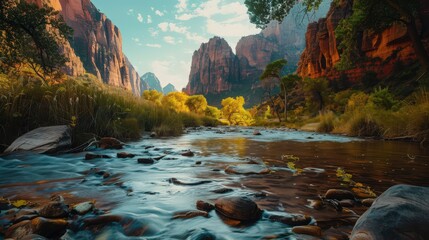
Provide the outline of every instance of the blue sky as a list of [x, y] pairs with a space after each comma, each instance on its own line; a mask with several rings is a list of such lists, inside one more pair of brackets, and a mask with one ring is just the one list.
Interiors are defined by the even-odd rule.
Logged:
[[237, 42], [241, 37], [261, 32], [254, 25], [249, 22], [244, 0], [211, 0], [207, 1], [195, 0], [92, 0], [95, 6], [116, 24], [121, 31], [123, 40], [123, 50], [141, 76], [147, 72], [154, 72], [161, 81], [163, 87], [170, 82], [180, 90], [187, 84], [193, 52], [199, 48], [201, 44], [214, 36], [219, 36], [226, 39], [234, 51]]

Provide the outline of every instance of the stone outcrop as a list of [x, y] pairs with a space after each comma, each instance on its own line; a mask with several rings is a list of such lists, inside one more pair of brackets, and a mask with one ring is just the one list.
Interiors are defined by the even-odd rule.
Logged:
[[[300, 76], [313, 78], [322, 77], [326, 77], [332, 79], [339, 78], [343, 73], [352, 82], [358, 81], [369, 71], [376, 72], [378, 78], [383, 78], [391, 75], [394, 71], [395, 65], [402, 64], [406, 65], [416, 61], [416, 56], [413, 49], [405, 27], [399, 24], [395, 24], [381, 33], [372, 33], [368, 31], [364, 31], [359, 37], [358, 41], [360, 44], [359, 50], [363, 59], [372, 59], [368, 61], [362, 61], [351, 69], [344, 72], [337, 71], [334, 66], [340, 61], [340, 54], [338, 48], [338, 44], [335, 34], [335, 30], [341, 20], [351, 15], [352, 13], [353, 0], [344, 0], [337, 6], [333, 3], [326, 17], [308, 25], [306, 35], [306, 46], [300, 60], [297, 72]], [[429, 29], [429, 4], [424, 2], [421, 11], [421, 19], [420, 30]]]
[[140, 79], [141, 82], [145, 82], [147, 84], [148, 88], [148, 90], [155, 90], [161, 93], [163, 93], [163, 89], [161, 86], [160, 80], [158, 79], [154, 73], [148, 72], [149, 73], [145, 73]]
[[175, 86], [170, 83], [166, 85], [163, 89], [164, 94], [166, 95], [171, 92], [175, 92], [177, 91], [175, 87]]
[[233, 83], [237, 83], [240, 79], [239, 62], [238, 58], [233, 52], [231, 48], [223, 38], [215, 37], [210, 39], [208, 43], [201, 44], [199, 50], [194, 52], [192, 59], [192, 63], [189, 78], [189, 82], [185, 90], [188, 94], [198, 94], [219, 93], [225, 91], [230, 91]]
[[118, 28], [88, 0], [26, 0], [40, 5], [45, 4], [60, 12], [66, 22], [74, 31], [73, 36], [69, 43], [65, 44], [62, 50], [70, 60], [65, 70], [66, 73], [72, 75], [79, 75], [87, 72], [95, 75], [105, 83], [132, 91], [136, 94], [140, 95], [140, 81], [137, 73], [122, 51], [122, 39], [121, 34]]

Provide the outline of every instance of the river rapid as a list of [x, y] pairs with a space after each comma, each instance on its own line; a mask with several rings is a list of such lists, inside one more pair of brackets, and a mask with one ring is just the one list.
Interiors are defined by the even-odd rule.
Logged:
[[[130, 142], [121, 150], [90, 150], [94, 153], [112, 156], [105, 159], [84, 160], [86, 152], [51, 156], [38, 154], [20, 153], [0, 157], [0, 197], [13, 200], [24, 199], [36, 204], [43, 204], [53, 195], [61, 195], [67, 204], [71, 205], [85, 201], [95, 201], [96, 212], [82, 218], [103, 214], [119, 215], [132, 220], [132, 225], [144, 226], [145, 230], [135, 234], [119, 224], [106, 224], [95, 229], [84, 228], [76, 224], [68, 229], [62, 239], [276, 239], [320, 239], [312, 236], [293, 234], [289, 225], [272, 221], [267, 217], [271, 214], [305, 214], [313, 217], [312, 223], [321, 226], [323, 230], [323, 238], [346, 239], [350, 233], [356, 220], [367, 208], [359, 205], [340, 212], [330, 207], [318, 210], [309, 207], [309, 201], [325, 194], [329, 188], [350, 189], [336, 175], [337, 168], [342, 168], [352, 176], [353, 181], [369, 186], [378, 195], [391, 186], [398, 184], [429, 186], [429, 151], [414, 143], [377, 141], [283, 129], [258, 129], [262, 135], [253, 135], [255, 128], [218, 127], [188, 129], [186, 134], [178, 137], [160, 138], [145, 137], [138, 141]], [[209, 216], [186, 219], [172, 219], [176, 212], [196, 209], [195, 205], [198, 199], [214, 203], [216, 199], [227, 196], [246, 196], [255, 201], [264, 212], [260, 220], [250, 223], [243, 223], [228, 220], [215, 211], [209, 212]], [[249, 162], [264, 164], [272, 171], [267, 174], [235, 174], [224, 172], [228, 166], [240, 165]], [[298, 174], [287, 167], [286, 154], [300, 158], [295, 163], [296, 167], [307, 170]], [[164, 157], [153, 164], [139, 164], [136, 159]], [[116, 158], [118, 151], [136, 154], [134, 158]], [[196, 185], [176, 184], [172, 177], [183, 183], [205, 182]], [[189, 148], [195, 155], [191, 157], [181, 155]]]

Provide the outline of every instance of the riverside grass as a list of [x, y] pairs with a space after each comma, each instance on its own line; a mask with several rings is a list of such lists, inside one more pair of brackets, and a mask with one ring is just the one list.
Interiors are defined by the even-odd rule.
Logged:
[[70, 125], [73, 130], [73, 141], [75, 145], [84, 142], [90, 138], [108, 136], [123, 139], [134, 139], [140, 137], [143, 131], [157, 131], [160, 136], [171, 135], [178, 135], [182, 133], [184, 127], [188, 127], [204, 125], [215, 125], [216, 120], [189, 113], [176, 113], [167, 109], [153, 104], [139, 97], [134, 96], [130, 92], [123, 89], [105, 85], [95, 77], [89, 74], [79, 77], [68, 77], [59, 84], [48, 85], [41, 85], [38, 80], [30, 76], [18, 75], [8, 75], [0, 74], [0, 144], [7, 145], [19, 136], [37, 127], [53, 125]]

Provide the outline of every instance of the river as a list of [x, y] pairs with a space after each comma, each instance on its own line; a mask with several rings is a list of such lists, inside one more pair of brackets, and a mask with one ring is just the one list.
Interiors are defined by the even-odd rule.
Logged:
[[[85, 160], [85, 153], [66, 154], [53, 156], [23, 153], [0, 157], [0, 197], [11, 199], [23, 199], [38, 203], [46, 201], [52, 195], [62, 195], [68, 204], [95, 199], [95, 207], [101, 212], [126, 216], [144, 224], [148, 229], [140, 236], [133, 236], [116, 225], [109, 225], [100, 229], [69, 229], [62, 239], [198, 239], [197, 234], [206, 233], [219, 239], [319, 239], [291, 233], [291, 227], [282, 223], [270, 221], [266, 216], [270, 214], [298, 213], [313, 216], [313, 223], [324, 228], [324, 236], [340, 238], [349, 234], [357, 217], [365, 211], [366, 207], [358, 206], [347, 212], [338, 213], [332, 208], [316, 210], [308, 206], [308, 199], [316, 199], [332, 188], [349, 188], [335, 175], [339, 166], [352, 175], [352, 179], [372, 188], [378, 195], [391, 186], [403, 183], [429, 187], [429, 151], [414, 143], [368, 140], [339, 136], [296, 131], [285, 129], [259, 129], [262, 135], [253, 135], [254, 128], [221, 127], [188, 129], [186, 134], [178, 137], [160, 138], [143, 138], [138, 141], [130, 142], [121, 150], [93, 150], [94, 153], [113, 156], [108, 159]], [[208, 218], [171, 219], [175, 212], [195, 209], [196, 200], [212, 201], [225, 196], [247, 196], [254, 200], [264, 212], [262, 219], [250, 224], [239, 224], [229, 221], [211, 210]], [[263, 162], [272, 171], [268, 174], [229, 174], [224, 171], [226, 167], [250, 161]], [[299, 168], [316, 168], [325, 170], [320, 172], [305, 171], [297, 175], [287, 167], [284, 155], [292, 155], [300, 159], [294, 163]], [[166, 156], [152, 165], [138, 164], [136, 158]], [[207, 180], [207, 183], [193, 186], [173, 184], [171, 178], [189, 183]], [[119, 151], [138, 155], [133, 158], [120, 159], [115, 157]], [[189, 149], [196, 154], [192, 157], [181, 156], [182, 151]], [[232, 191], [224, 193], [213, 193], [213, 191], [229, 187]]]

